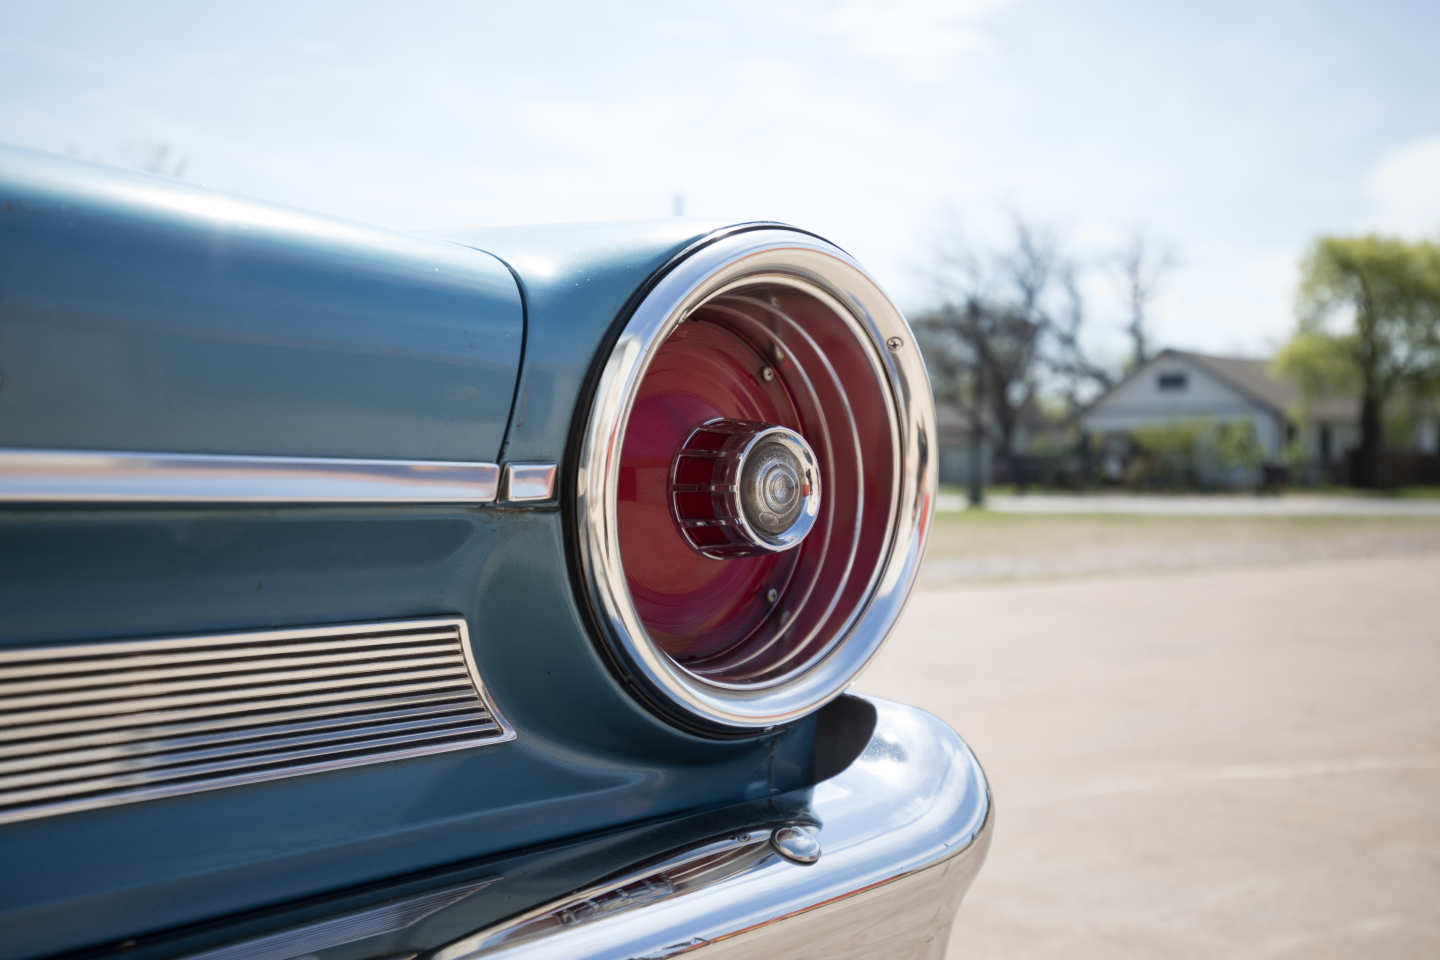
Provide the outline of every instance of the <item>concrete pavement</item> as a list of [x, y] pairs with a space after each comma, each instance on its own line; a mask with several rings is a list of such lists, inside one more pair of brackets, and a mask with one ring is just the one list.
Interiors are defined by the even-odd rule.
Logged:
[[924, 587], [916, 593], [896, 634], [860, 681], [861, 690], [918, 704], [945, 718], [973, 745], [992, 777], [998, 820], [990, 858], [960, 912], [948, 956], [1037, 958], [1132, 957], [1440, 957], [1440, 552], [1415, 555], [1007, 585]]

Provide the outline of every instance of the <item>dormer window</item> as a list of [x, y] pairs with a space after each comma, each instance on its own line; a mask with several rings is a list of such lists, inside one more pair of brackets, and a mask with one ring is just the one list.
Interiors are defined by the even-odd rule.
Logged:
[[1183, 391], [1187, 387], [1188, 377], [1185, 371], [1166, 371], [1158, 374], [1157, 385], [1159, 390], [1165, 392]]

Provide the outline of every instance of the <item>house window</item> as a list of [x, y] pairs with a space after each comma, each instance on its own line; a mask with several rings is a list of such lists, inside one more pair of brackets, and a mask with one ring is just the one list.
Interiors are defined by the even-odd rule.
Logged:
[[1184, 371], [1166, 371], [1159, 374], [1157, 378], [1157, 385], [1159, 390], [1168, 392], [1185, 390], [1189, 378]]

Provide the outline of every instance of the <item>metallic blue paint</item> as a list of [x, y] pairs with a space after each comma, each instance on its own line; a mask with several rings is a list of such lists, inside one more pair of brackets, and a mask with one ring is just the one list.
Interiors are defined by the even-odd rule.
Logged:
[[[812, 724], [749, 740], [718, 742], [690, 736], [653, 717], [617, 683], [592, 644], [567, 571], [562, 513], [454, 507], [111, 507], [0, 509], [0, 647], [440, 615], [467, 617], [479, 672], [519, 736], [508, 744], [21, 823], [0, 828], [0, 958], [19, 958], [83, 947], [686, 811], [761, 799], [805, 784]], [[667, 260], [704, 232], [693, 225], [548, 233], [548, 239], [510, 248], [530, 324], [516, 393], [522, 295], [507, 269], [477, 249], [417, 241], [217, 197], [185, 187], [6, 152], [0, 172], [0, 444], [268, 454], [531, 460], [560, 460], [586, 372], [624, 305]], [[513, 395], [516, 406], [506, 451], [497, 458]]]
[[554, 458], [568, 446], [574, 413], [589, 401], [582, 393], [586, 376], [616, 322], [646, 281], [689, 247], [712, 239], [724, 231], [763, 226], [759, 224], [730, 227], [725, 224], [677, 219], [636, 223], [494, 229], [461, 235], [458, 240], [497, 255], [514, 270], [524, 298], [527, 317], [527, 355], [518, 386], [504, 458], [517, 460]]
[[508, 271], [493, 258], [455, 244], [417, 239], [212, 194], [174, 182], [120, 173], [17, 151], [0, 151], [0, 446], [491, 461], [500, 447], [519, 361], [523, 322], [518, 292]]

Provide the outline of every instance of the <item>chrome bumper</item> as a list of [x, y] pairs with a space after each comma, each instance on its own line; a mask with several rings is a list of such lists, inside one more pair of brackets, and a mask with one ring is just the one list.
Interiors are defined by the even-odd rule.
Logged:
[[972, 752], [948, 726], [926, 712], [889, 701], [871, 700], [877, 714], [873, 735], [862, 752], [845, 770], [815, 787], [806, 818], [795, 822], [819, 841], [819, 859], [803, 864], [771, 828], [743, 831], [709, 841], [469, 935], [429, 955], [432, 960], [565, 958], [661, 958], [699, 951], [707, 958], [782, 956], [789, 958], [942, 957], [956, 908], [986, 856], [992, 819], [988, 782]]

